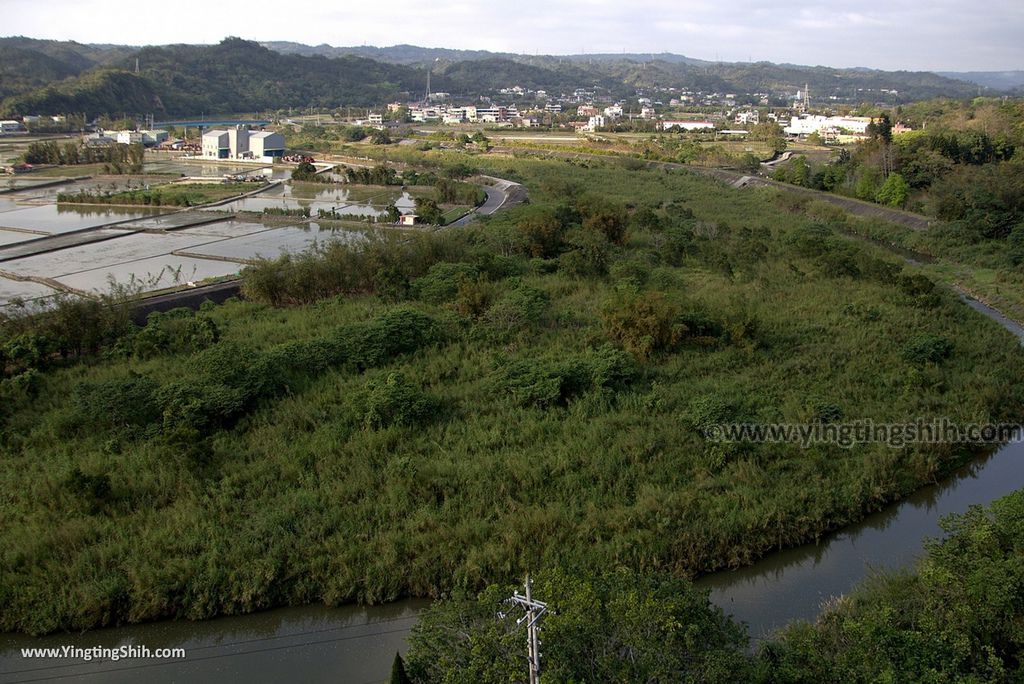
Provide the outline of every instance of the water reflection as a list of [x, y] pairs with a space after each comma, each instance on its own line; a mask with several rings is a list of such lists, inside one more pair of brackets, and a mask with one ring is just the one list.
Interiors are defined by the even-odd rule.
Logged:
[[[772, 553], [756, 563], [736, 570], [719, 572], [700, 578], [696, 584], [710, 590], [712, 600], [728, 614], [748, 624], [752, 638], [759, 640], [793, 620], [816, 618], [823, 602], [846, 593], [878, 569], [910, 566], [921, 554], [926, 539], [940, 537], [939, 520], [945, 516], [966, 511], [971, 505], [984, 505], [1024, 487], [1024, 468], [1019, 467], [1024, 454], [1024, 442], [1016, 441], [959, 469], [940, 483], [925, 487], [900, 502], [824, 538], [820, 542]], [[1024, 329], [983, 304], [964, 298], [971, 308], [994, 320], [1015, 335], [1024, 343]]]
[[[164, 621], [128, 627], [95, 630], [79, 635], [56, 634], [40, 638], [12, 635], [0, 636], [0, 680], [16, 682], [54, 677], [71, 677], [80, 682], [146, 682], [162, 683], [193, 681], [281, 682], [285, 681], [320, 682], [380, 682], [387, 678], [394, 652], [405, 650], [405, 637], [427, 601], [407, 600], [380, 606], [330, 608], [319, 606], [280, 609], [247, 615], [198, 622]], [[168, 662], [149, 659], [83, 663], [56, 659], [21, 659], [19, 650], [24, 647], [98, 646], [112, 648], [130, 644], [158, 648], [186, 648], [186, 659]]]

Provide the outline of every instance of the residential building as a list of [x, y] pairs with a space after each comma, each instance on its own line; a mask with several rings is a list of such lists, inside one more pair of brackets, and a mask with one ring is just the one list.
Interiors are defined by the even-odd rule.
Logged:
[[597, 130], [606, 126], [608, 121], [606, 117], [601, 115], [597, 115], [589, 118], [587, 125], [582, 129], [583, 131], [592, 132]]

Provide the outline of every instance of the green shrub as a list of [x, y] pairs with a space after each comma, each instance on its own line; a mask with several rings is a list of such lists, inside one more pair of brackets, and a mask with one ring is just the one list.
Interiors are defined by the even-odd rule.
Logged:
[[687, 332], [687, 328], [681, 321], [679, 308], [667, 300], [661, 292], [646, 292], [641, 294], [630, 295], [610, 301], [604, 309], [602, 316], [606, 334], [640, 359], [646, 359], [656, 352], [669, 351], [677, 346]]
[[277, 392], [284, 384], [280, 367], [274, 365], [266, 354], [235, 343], [220, 343], [201, 352], [192, 357], [188, 365], [190, 370], [199, 377], [200, 384], [223, 385], [240, 391], [247, 401], [269, 396]]
[[572, 276], [579, 277], [601, 277], [607, 274], [612, 251], [612, 245], [601, 231], [593, 231], [575, 230], [567, 237], [566, 242], [573, 248], [559, 255], [558, 269]]
[[494, 297], [494, 286], [482, 275], [475, 279], [463, 278], [459, 284], [454, 304], [455, 309], [460, 315], [470, 318], [476, 318], [482, 315], [488, 308]]
[[251, 401], [257, 397], [248, 394], [242, 389], [212, 382], [169, 383], [158, 390], [155, 397], [161, 409], [162, 430], [169, 436], [181, 438], [197, 437], [208, 432], [214, 428], [228, 425], [242, 415]]
[[939, 363], [952, 355], [954, 348], [953, 342], [944, 337], [926, 334], [915, 336], [904, 346], [902, 353], [905, 360], [914, 364]]
[[382, 380], [373, 380], [366, 385], [366, 394], [362, 419], [366, 427], [373, 429], [379, 429], [391, 426], [409, 426], [424, 422], [436, 413], [439, 403], [419, 387], [411, 383], [398, 373], [390, 373]]
[[59, 345], [55, 338], [47, 334], [35, 332], [26, 332], [6, 341], [3, 346], [3, 356], [16, 372], [44, 367], [51, 356], [57, 352]]
[[129, 377], [100, 382], [79, 384], [72, 393], [72, 406], [79, 427], [84, 430], [99, 428], [142, 428], [156, 421], [160, 415], [160, 407], [155, 397], [159, 384], [146, 376], [134, 375]]
[[112, 498], [112, 487], [109, 475], [104, 473], [98, 474], [87, 474], [76, 466], [67, 476], [64, 481], [64, 485], [68, 491], [83, 501], [91, 512], [95, 513]]
[[548, 408], [567, 405], [574, 399], [587, 392], [597, 390], [618, 390], [636, 379], [636, 368], [629, 356], [609, 345], [598, 350], [582, 354], [571, 355], [559, 360], [537, 359], [506, 362], [499, 367], [491, 378], [496, 389], [508, 394], [516, 404], [527, 407]]
[[465, 279], [476, 280], [480, 272], [476, 266], [468, 263], [451, 263], [444, 262], [431, 265], [426, 275], [413, 281], [412, 286], [413, 297], [432, 304], [439, 304], [451, 301], [456, 296], [461, 282]]
[[358, 369], [362, 369], [379, 366], [401, 354], [410, 353], [441, 340], [439, 328], [430, 316], [415, 309], [404, 307], [398, 307], [385, 312], [369, 322], [342, 327], [335, 331], [334, 338], [344, 352], [346, 363]]
[[203, 314], [197, 314], [186, 308], [179, 308], [164, 312], [152, 312], [147, 319], [147, 325], [128, 339], [131, 353], [138, 358], [147, 358], [168, 353], [190, 353], [202, 350], [216, 343], [220, 338], [220, 332], [214, 320]]
[[523, 284], [518, 284], [505, 291], [490, 307], [483, 316], [483, 320], [490, 326], [498, 330], [509, 331], [537, 324], [549, 307], [550, 299], [546, 292]]
[[516, 224], [519, 235], [524, 245], [524, 250], [529, 256], [537, 258], [550, 258], [558, 255], [562, 245], [562, 240], [565, 229], [565, 224], [554, 211], [544, 208], [529, 207], [522, 212]]

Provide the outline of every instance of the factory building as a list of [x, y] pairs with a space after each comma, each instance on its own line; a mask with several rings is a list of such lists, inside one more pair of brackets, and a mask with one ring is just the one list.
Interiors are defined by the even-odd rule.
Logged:
[[281, 134], [268, 131], [254, 132], [242, 126], [230, 129], [216, 129], [205, 132], [202, 137], [202, 157], [214, 159], [243, 159], [264, 160], [280, 158], [284, 152], [284, 139]]

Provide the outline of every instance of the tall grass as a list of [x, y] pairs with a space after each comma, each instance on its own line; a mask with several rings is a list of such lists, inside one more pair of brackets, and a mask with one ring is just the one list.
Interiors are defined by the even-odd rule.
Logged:
[[[203, 618], [293, 603], [391, 600], [404, 595], [437, 596], [455, 587], [474, 588], [517, 577], [524, 568], [549, 566], [654, 568], [685, 576], [749, 562], [772, 548], [807, 541], [907, 493], [970, 456], [965, 451], [937, 447], [734, 445], [707, 442], [702, 427], [720, 421], [810, 421], [825, 415], [896, 423], [928, 415], [973, 422], [1019, 419], [1024, 410], [1024, 366], [1015, 340], [944, 292], [915, 280], [874, 246], [852, 242], [817, 218], [779, 208], [772, 193], [738, 192], [686, 174], [507, 160], [488, 170], [514, 173], [528, 182], [533, 203], [551, 212], [565, 229], [549, 255], [533, 257], [521, 225], [533, 206], [501, 214], [475, 227], [401, 240], [379, 236], [358, 249], [338, 245], [256, 266], [245, 273], [246, 298], [204, 311], [217, 330], [216, 340], [116, 355], [40, 372], [29, 395], [4, 409], [0, 479], [5, 515], [0, 516], [0, 628], [42, 632], [167, 617]], [[600, 188], [626, 221], [620, 244], [605, 241], [606, 269], [581, 274], [562, 261], [582, 227], [587, 189]], [[147, 396], [163, 397], [158, 412], [102, 423], [94, 409], [111, 397]], [[665, 330], [663, 317], [673, 319], [660, 343], [625, 352], [621, 331]], [[647, 329], [642, 306], [608, 324], [608, 311], [654, 293], [659, 304]], [[429, 336], [407, 344], [423, 320], [431, 320]], [[178, 418], [216, 415], [222, 419], [184, 426]], [[352, 360], [378, 345], [393, 351]], [[90, 395], [98, 386], [123, 390]]]

